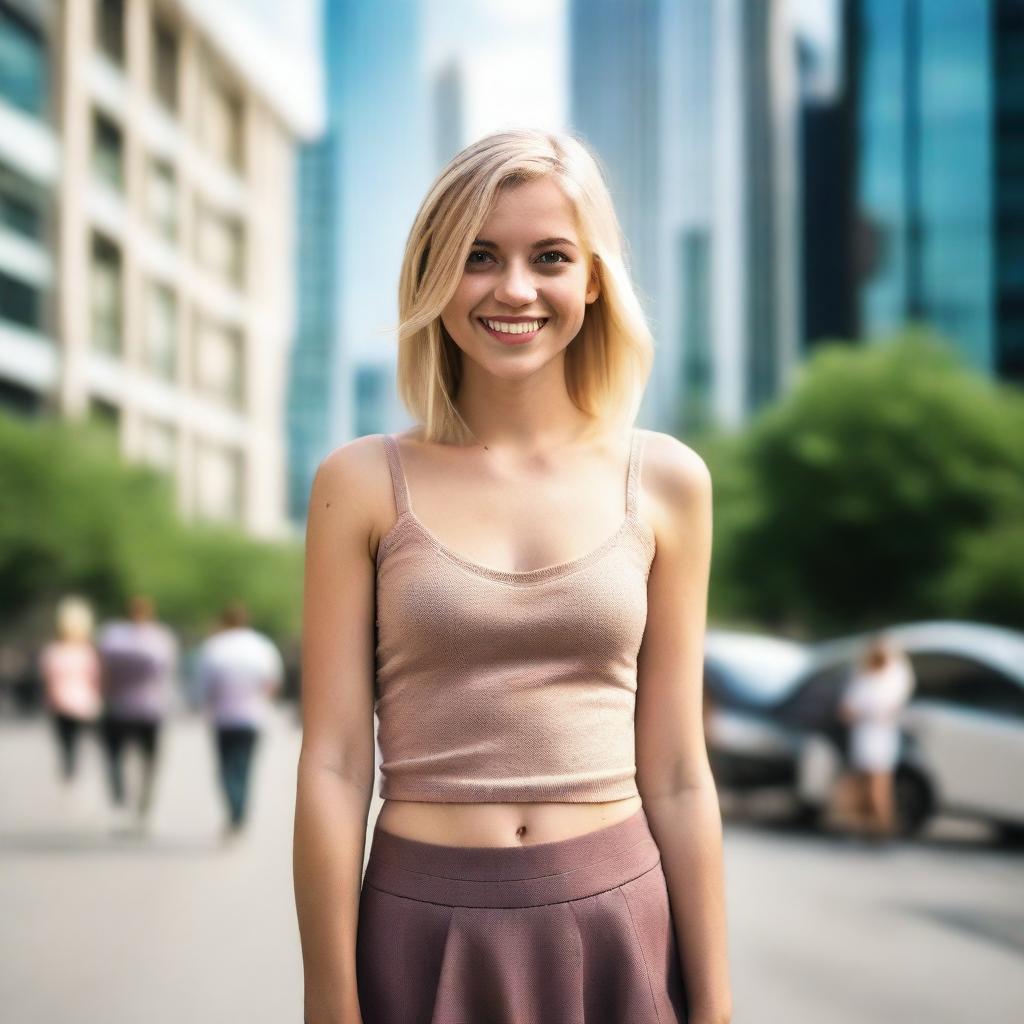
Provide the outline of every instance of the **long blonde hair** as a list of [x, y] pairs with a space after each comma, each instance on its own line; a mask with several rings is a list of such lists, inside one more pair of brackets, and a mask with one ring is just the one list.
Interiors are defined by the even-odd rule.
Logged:
[[654, 358], [654, 341], [625, 263], [626, 246], [599, 160], [583, 141], [571, 134], [527, 129], [510, 129], [487, 135], [462, 150], [441, 171], [422, 202], [407, 239], [400, 273], [397, 378], [398, 395], [410, 412], [425, 428], [426, 440], [465, 443], [474, 435], [453, 405], [461, 380], [461, 352], [441, 323], [441, 313], [457, 289], [472, 244], [503, 189], [550, 176], [560, 185], [573, 207], [584, 253], [595, 262], [600, 282], [600, 297], [587, 305], [582, 328], [565, 353], [566, 388], [575, 405], [590, 416], [627, 428], [635, 420]]

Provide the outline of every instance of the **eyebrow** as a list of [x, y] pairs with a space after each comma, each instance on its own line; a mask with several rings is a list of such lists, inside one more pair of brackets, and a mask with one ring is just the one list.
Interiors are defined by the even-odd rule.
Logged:
[[[567, 245], [574, 248], [578, 248], [575, 243], [568, 239], [559, 237], [550, 237], [534, 242], [531, 248], [536, 249], [548, 246], [557, 245]], [[495, 242], [479, 238], [475, 238], [472, 244], [478, 246], [494, 249], [500, 249], [499, 245]]]

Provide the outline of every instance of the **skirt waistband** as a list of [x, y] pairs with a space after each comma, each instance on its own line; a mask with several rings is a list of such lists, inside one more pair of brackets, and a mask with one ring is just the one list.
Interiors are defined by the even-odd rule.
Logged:
[[422, 842], [374, 828], [364, 882], [380, 890], [400, 896], [449, 906], [514, 908], [536, 906], [584, 898], [617, 887], [656, 867], [661, 855], [650, 829], [642, 806], [628, 818], [614, 824], [564, 840], [514, 847], [461, 847]]

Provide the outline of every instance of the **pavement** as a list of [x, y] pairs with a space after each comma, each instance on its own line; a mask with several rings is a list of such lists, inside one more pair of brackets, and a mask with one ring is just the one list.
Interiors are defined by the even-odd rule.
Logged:
[[[292, 818], [300, 731], [293, 711], [279, 708], [256, 753], [249, 831], [228, 845], [220, 841], [225, 812], [216, 786], [213, 741], [202, 719], [176, 718], [165, 732], [151, 830], [139, 835], [110, 817], [99, 750], [93, 741], [83, 747], [78, 788], [63, 795], [57, 781], [57, 751], [45, 720], [0, 720], [0, 1016], [5, 1024], [281, 1024], [301, 1021], [302, 974], [291, 878]], [[1024, 857], [993, 847], [984, 828], [941, 820], [920, 839], [878, 849], [842, 835], [800, 832], [734, 814], [723, 799], [730, 966], [735, 1004], [733, 1024], [910, 1024], [1016, 1023], [1024, 998]], [[367, 829], [372, 829], [381, 801], [375, 797]]]

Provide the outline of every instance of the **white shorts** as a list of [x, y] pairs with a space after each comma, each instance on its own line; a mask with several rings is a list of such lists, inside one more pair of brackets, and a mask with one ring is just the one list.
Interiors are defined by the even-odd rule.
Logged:
[[864, 722], [852, 726], [850, 737], [850, 763], [854, 769], [862, 771], [892, 771], [898, 762], [900, 734], [898, 728], [886, 723]]

